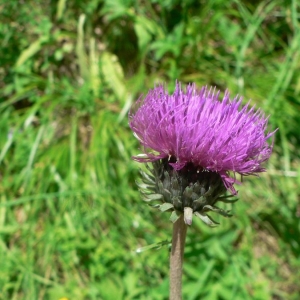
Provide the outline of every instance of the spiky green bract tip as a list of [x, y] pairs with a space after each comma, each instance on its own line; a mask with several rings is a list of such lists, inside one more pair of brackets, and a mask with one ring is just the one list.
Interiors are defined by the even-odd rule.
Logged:
[[157, 208], [163, 212], [167, 211], [172, 212], [170, 219], [173, 223], [179, 218], [182, 213], [184, 214], [184, 220], [187, 225], [191, 225], [193, 215], [198, 217], [206, 224], [210, 226], [215, 226], [219, 224], [206, 213], [214, 212], [226, 217], [231, 217], [230, 212], [217, 207], [215, 204], [218, 202], [233, 203], [238, 199], [229, 199], [233, 196], [224, 196], [226, 188], [220, 175], [216, 172], [212, 172], [196, 167], [192, 164], [188, 164], [179, 171], [174, 169], [170, 164], [170, 158], [165, 158], [153, 162], [147, 165], [147, 172], [141, 171], [142, 178], [142, 182], [137, 183], [143, 196], [143, 200], [147, 202], [150, 206]]

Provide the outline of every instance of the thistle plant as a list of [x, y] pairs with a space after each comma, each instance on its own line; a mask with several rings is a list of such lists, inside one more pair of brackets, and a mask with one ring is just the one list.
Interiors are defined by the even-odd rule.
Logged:
[[140, 97], [132, 107], [129, 113], [129, 124], [135, 136], [140, 141], [142, 153], [132, 158], [139, 162], [146, 163], [147, 171], [141, 171], [142, 180], [138, 184], [144, 200], [150, 205], [162, 211], [171, 212], [170, 219], [173, 223], [172, 247], [170, 257], [170, 300], [181, 299], [181, 284], [183, 255], [187, 226], [192, 224], [193, 216], [200, 218], [207, 225], [214, 226], [218, 224], [208, 213], [216, 213], [226, 217], [231, 217], [230, 212], [217, 206], [219, 202], [231, 203], [237, 200], [233, 197], [238, 194], [234, 185], [242, 183], [236, 178], [238, 173], [242, 176], [255, 175], [265, 171], [262, 165], [271, 155], [273, 144], [268, 142], [275, 132], [267, 132], [268, 119], [261, 110], [250, 108], [249, 103], [242, 107], [242, 99], [237, 96], [232, 99], [226, 90], [223, 99], [219, 100], [220, 92], [214, 89], [205, 87], [197, 89], [194, 83], [187, 85], [186, 90], [181, 88], [181, 84], [177, 82], [174, 93], [170, 95], [162, 85], [157, 86], [144, 97]]

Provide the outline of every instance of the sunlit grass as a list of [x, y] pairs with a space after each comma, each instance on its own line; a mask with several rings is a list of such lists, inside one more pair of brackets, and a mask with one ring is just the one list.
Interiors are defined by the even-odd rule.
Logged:
[[[0, 41], [2, 50], [0, 56], [0, 113], [0, 192], [0, 299], [107, 299], [168, 299], [168, 242], [171, 238], [171, 225], [166, 214], [157, 213], [143, 204], [135, 184], [138, 174], [138, 165], [131, 160], [131, 156], [139, 153], [138, 145], [127, 125], [127, 112], [133, 100], [157, 83], [164, 81], [173, 90], [176, 79], [201, 85], [212, 85], [224, 91], [227, 87], [232, 95], [239, 93], [270, 115], [270, 130], [280, 127], [275, 139], [274, 153], [267, 167], [268, 171], [259, 178], [244, 178], [244, 183], [239, 189], [239, 200], [232, 208], [234, 216], [229, 219], [221, 219], [219, 228], [211, 229], [196, 220], [188, 231], [184, 276], [184, 299], [299, 299], [299, 197], [300, 193], [299, 134], [300, 119], [299, 84], [299, 6], [298, 2], [263, 1], [256, 5], [249, 1], [207, 1], [200, 4], [196, 1], [141, 1], [97, 0], [77, 2], [60, 0], [56, 3], [45, 1], [28, 1], [22, 4], [15, 0], [1, 5]], [[167, 244], [158, 250], [149, 250], [137, 253], [137, 249], [162, 242]]]

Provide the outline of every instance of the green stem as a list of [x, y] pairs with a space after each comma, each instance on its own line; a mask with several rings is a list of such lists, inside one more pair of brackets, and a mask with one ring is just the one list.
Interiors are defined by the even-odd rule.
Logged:
[[170, 300], [182, 300], [182, 272], [183, 258], [187, 226], [184, 221], [184, 215], [182, 214], [178, 220], [174, 223], [173, 228], [172, 246], [170, 258]]

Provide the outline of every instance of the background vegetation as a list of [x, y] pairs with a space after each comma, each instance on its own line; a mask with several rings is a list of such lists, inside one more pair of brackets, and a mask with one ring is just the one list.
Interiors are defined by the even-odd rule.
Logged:
[[[270, 129], [280, 128], [276, 136], [273, 156], [266, 167], [269, 171], [258, 178], [246, 178], [239, 190], [239, 200], [233, 207], [234, 218], [220, 220], [221, 226], [211, 230], [196, 219], [188, 233], [184, 271], [184, 299], [252, 299], [299, 299], [300, 253], [300, 208], [299, 203], [300, 187], [299, 136], [300, 116], [300, 22], [299, 1], [197, 0], [87, 0], [47, 0], [0, 0], [0, 133], [0, 299], [54, 299], [114, 299], [168, 299], [168, 242], [172, 233], [168, 214], [160, 214], [143, 204], [134, 182], [138, 177], [138, 166], [130, 157], [138, 153], [138, 144], [128, 127], [127, 113], [132, 102], [158, 82], [166, 82], [171, 92], [176, 79], [201, 85], [212, 85], [224, 91], [227, 87], [233, 95], [239, 93], [270, 115]], [[167, 245], [143, 251], [136, 250], [161, 242]]]

